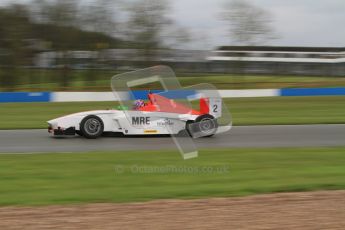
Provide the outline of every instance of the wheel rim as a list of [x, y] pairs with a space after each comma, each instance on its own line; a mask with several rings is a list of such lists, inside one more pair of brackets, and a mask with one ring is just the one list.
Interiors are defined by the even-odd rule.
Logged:
[[201, 120], [199, 124], [200, 130], [202, 133], [206, 134], [210, 134], [214, 132], [215, 128], [215, 124], [213, 120], [214, 119], [205, 118]]
[[101, 123], [98, 119], [92, 118], [90, 119], [88, 119], [85, 123], [84, 128], [85, 126], [85, 132], [90, 135], [93, 135], [98, 134], [101, 128]]

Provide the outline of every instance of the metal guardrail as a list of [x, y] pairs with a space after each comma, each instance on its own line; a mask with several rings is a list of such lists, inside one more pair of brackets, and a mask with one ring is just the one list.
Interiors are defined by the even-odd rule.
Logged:
[[[57, 102], [66, 101], [64, 102], [73, 101], [116, 101], [116, 99], [112, 92], [0, 92], [0, 103], [19, 102]], [[221, 96], [225, 98], [236, 97], [262, 97], [285, 96], [318, 96], [345, 95], [345, 87], [336, 87], [332, 88], [295, 88], [273, 89], [266, 89], [244, 90], [219, 90]], [[135, 92], [136, 98], [140, 98], [145, 99], [148, 92], [147, 90], [140, 90]]]

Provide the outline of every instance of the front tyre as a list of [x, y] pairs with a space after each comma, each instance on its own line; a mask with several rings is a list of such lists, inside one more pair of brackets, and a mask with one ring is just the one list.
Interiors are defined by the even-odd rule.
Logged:
[[104, 130], [104, 125], [101, 119], [97, 116], [93, 115], [88, 115], [90, 116], [87, 116], [81, 121], [80, 126], [80, 130], [81, 134], [86, 138], [91, 139], [99, 138], [97, 137], [101, 136]]

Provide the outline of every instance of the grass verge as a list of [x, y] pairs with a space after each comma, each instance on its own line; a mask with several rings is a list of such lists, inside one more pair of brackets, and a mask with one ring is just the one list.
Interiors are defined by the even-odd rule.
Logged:
[[[243, 75], [235, 74], [220, 74], [198, 73], [177, 73], [178, 79], [183, 86], [188, 86], [200, 83], [211, 83], [220, 89], [233, 89], [272, 88], [303, 87], [326, 87], [345, 86], [345, 77], [319, 76], [280, 75], [263, 75], [247, 74]], [[15, 85], [11, 89], [15, 91], [76, 91], [101, 90], [110, 91], [110, 78], [119, 72], [112, 70], [73, 70], [69, 71], [68, 82], [68, 86], [61, 87], [62, 71], [54, 69], [17, 69], [17, 76], [14, 80]], [[9, 90], [0, 87], [0, 92]]]
[[[324, 96], [322, 97], [276, 97], [254, 98], [236, 98], [226, 99], [225, 101], [232, 114], [234, 125], [263, 125], [286, 124], [320, 124], [345, 123], [345, 96]], [[115, 108], [117, 104], [114, 102], [70, 102], [66, 103], [4, 103], [0, 105], [0, 129], [16, 129], [43, 128], [47, 127], [46, 121], [60, 116], [76, 112], [100, 109]]]
[[191, 160], [184, 161], [177, 152], [170, 151], [160, 152], [99, 152], [79, 154], [73, 153], [29, 154], [0, 154], [0, 173], [1, 177], [0, 196], [0, 205], [37, 205], [98, 202], [127, 202], [174, 198], [185, 199], [205, 197], [217, 197], [240, 196], [265, 193], [336, 189], [345, 189], [345, 146], [335, 148], [279, 148], [202, 150], [199, 157]]

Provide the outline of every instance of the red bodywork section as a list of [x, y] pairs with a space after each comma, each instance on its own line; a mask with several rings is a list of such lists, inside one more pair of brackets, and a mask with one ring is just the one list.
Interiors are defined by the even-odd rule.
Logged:
[[200, 115], [209, 113], [208, 100], [204, 98], [200, 98], [200, 111], [194, 110], [193, 109], [186, 106], [171, 99], [169, 99], [160, 95], [150, 93], [148, 96], [149, 102], [139, 109], [139, 111], [161, 112], [176, 113], [181, 114], [185, 114]]

